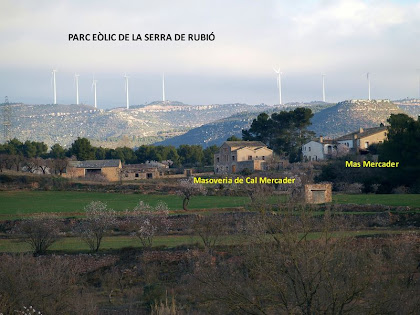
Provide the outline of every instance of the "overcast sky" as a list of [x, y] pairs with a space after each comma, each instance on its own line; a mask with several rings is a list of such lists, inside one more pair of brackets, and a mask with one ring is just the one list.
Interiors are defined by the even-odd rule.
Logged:
[[[0, 5], [0, 97], [8, 96], [10, 101], [34, 104], [52, 103], [51, 69], [57, 68], [57, 103], [68, 104], [75, 103], [74, 73], [80, 73], [80, 101], [86, 104], [93, 104], [92, 78], [97, 79], [98, 106], [104, 108], [124, 106], [124, 73], [130, 76], [130, 104], [141, 104], [161, 99], [161, 75], [165, 71], [167, 99], [192, 104], [230, 103], [273, 104], [279, 103], [274, 67], [280, 67], [282, 72], [283, 102], [322, 100], [321, 73], [325, 73], [327, 101], [338, 101], [354, 98], [367, 98], [366, 72], [371, 72], [372, 98], [391, 98], [418, 97], [418, 76], [416, 69], [420, 68], [420, 1], [306, 0], [295, 1], [255, 0], [172, 1], [76, 1], [37, 1], [1, 0]], [[215, 40], [204, 42], [147, 41], [111, 42], [69, 42], [68, 34], [91, 34], [99, 32], [106, 34], [128, 33], [133, 34], [159, 33], [172, 35], [176, 33], [215, 34]]]

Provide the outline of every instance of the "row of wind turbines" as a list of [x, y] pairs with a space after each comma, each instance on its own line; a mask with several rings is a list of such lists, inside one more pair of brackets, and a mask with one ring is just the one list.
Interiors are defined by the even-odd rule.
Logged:
[[[277, 68], [273, 68], [273, 69], [277, 75], [277, 84], [279, 95], [279, 104], [282, 105], [282, 94], [281, 79], [281, 75], [283, 74], [280, 70], [280, 68], [276, 69]], [[326, 102], [325, 84], [325, 80], [326, 74], [321, 74], [322, 80], [322, 102]], [[370, 102], [371, 98], [371, 91], [370, 78], [370, 74], [368, 71], [367, 75], [368, 89], [368, 99]], [[420, 85], [420, 78], [419, 80], [419, 87]]]
[[[282, 105], [282, 86], [281, 75], [284, 73], [279, 69], [273, 68], [277, 76], [277, 86], [279, 94], [279, 104]], [[53, 68], [52, 72], [53, 86], [53, 104], [57, 104], [56, 81], [56, 74], [57, 70]], [[130, 105], [129, 100], [129, 77], [125, 73], [124, 77], [125, 81], [126, 107], [128, 110]], [[93, 78], [92, 83], [92, 87], [94, 95], [94, 107], [97, 108], [97, 83], [98, 81]], [[76, 104], [79, 105], [79, 74], [75, 74], [76, 94]], [[326, 74], [321, 74], [322, 80], [322, 101], [326, 102], [325, 82]], [[368, 100], [371, 101], [371, 93], [370, 72], [366, 73], [368, 88]], [[163, 72], [162, 77], [162, 101], [166, 103], [165, 92], [165, 77]], [[419, 73], [419, 98], [420, 96], [420, 72], [418, 69]]]
[[[53, 68], [52, 72], [53, 90], [53, 104], [57, 104], [57, 99], [56, 78], [56, 74], [57, 70]], [[128, 82], [129, 77], [125, 74], [124, 76], [125, 82], [126, 103], [126, 107], [128, 110], [130, 105], [129, 100], [129, 80]], [[92, 87], [94, 95], [94, 108], [97, 108], [97, 83], [98, 81], [93, 78], [92, 83]], [[74, 76], [76, 88], [76, 105], [79, 105], [79, 74], [75, 74]], [[162, 79], [162, 101], [164, 102], [166, 101], [165, 96], [165, 79], [164, 74], [163, 72]]]

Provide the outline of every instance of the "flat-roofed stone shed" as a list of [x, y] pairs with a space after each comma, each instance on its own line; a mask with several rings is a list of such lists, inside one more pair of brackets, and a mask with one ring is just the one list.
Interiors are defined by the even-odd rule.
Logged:
[[332, 185], [329, 183], [326, 183], [322, 184], [306, 184], [305, 187], [305, 202], [311, 204], [320, 204], [325, 203], [332, 202]]

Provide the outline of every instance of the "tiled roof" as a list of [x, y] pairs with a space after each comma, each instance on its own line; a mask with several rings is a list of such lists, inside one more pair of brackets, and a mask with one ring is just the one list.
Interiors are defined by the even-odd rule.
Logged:
[[358, 131], [340, 137], [335, 140], [341, 141], [339, 140], [350, 140], [354, 139], [355, 134], [356, 135], [358, 139], [366, 137], [377, 133], [386, 131], [388, 127], [382, 126], [381, 127], [365, 128], [364, 127], [363, 132]]
[[259, 141], [225, 141], [224, 143], [231, 147], [266, 147], [266, 146], [263, 142]]
[[119, 167], [119, 166], [121, 162], [119, 159], [114, 159], [112, 160], [96, 160], [76, 161], [71, 161], [69, 162], [70, 166], [78, 168], [96, 168], [115, 167]]

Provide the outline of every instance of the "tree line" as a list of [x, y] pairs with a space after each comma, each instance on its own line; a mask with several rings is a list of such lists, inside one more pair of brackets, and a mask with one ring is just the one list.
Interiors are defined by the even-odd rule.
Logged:
[[78, 160], [93, 160], [120, 159], [123, 163], [128, 164], [144, 163], [147, 161], [156, 161], [160, 162], [169, 160], [173, 162], [174, 167], [186, 166], [190, 167], [195, 166], [208, 166], [213, 164], [213, 154], [218, 151], [218, 147], [215, 145], [205, 148], [199, 145], [180, 145], [177, 149], [173, 146], [165, 146], [143, 145], [135, 149], [127, 147], [120, 147], [113, 149], [93, 146], [87, 138], [77, 138], [68, 149], [57, 143], [52, 146], [48, 152], [48, 145], [42, 142], [30, 141], [21, 142], [17, 139], [13, 139], [3, 144], [0, 144], [0, 155], [7, 155], [15, 160], [10, 164], [20, 164], [26, 159], [34, 159], [38, 158], [47, 159], [64, 159], [73, 157]]

